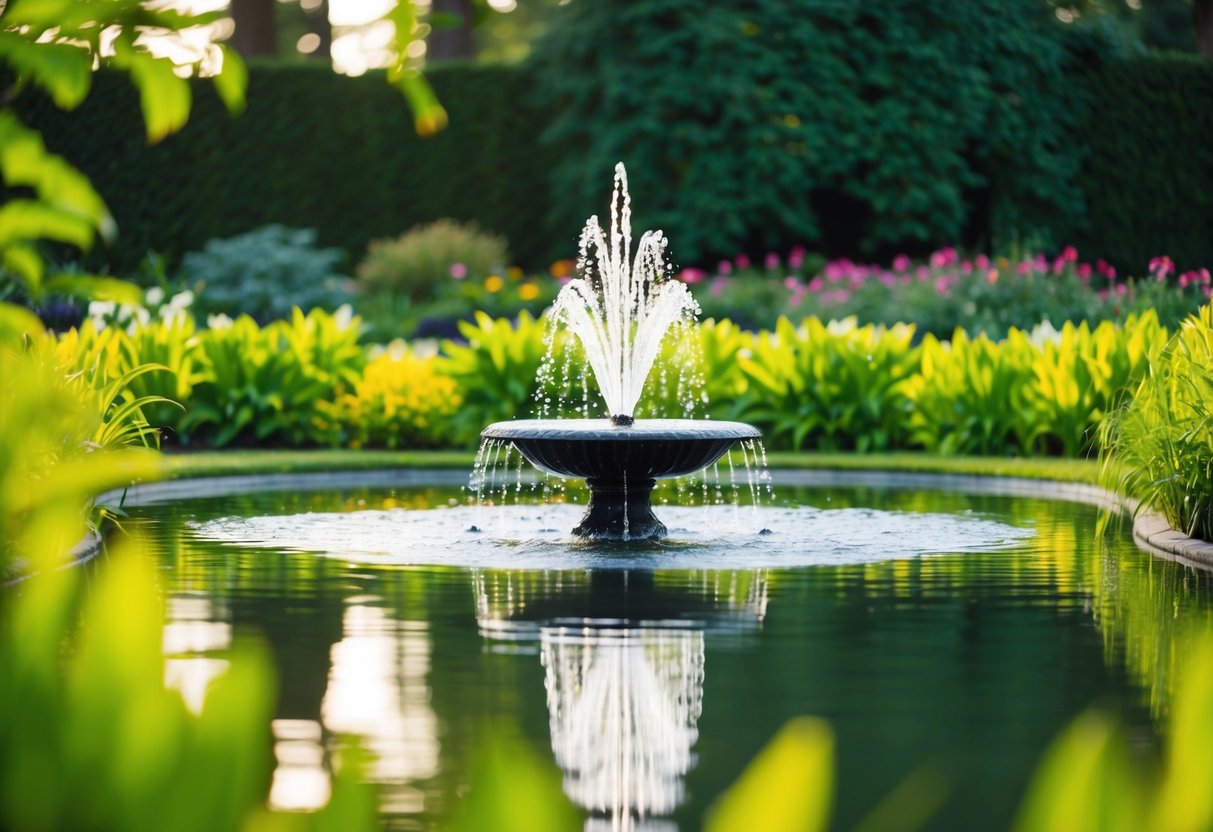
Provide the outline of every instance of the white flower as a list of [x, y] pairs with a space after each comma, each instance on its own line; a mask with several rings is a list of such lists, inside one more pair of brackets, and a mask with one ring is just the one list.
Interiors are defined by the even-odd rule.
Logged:
[[350, 304], [342, 304], [334, 313], [334, 323], [339, 330], [345, 330], [351, 325], [353, 318], [353, 311]]
[[195, 296], [193, 292], [188, 289], [174, 295], [169, 301], [169, 305], [175, 309], [183, 310], [189, 308], [195, 300]]
[[145, 295], [145, 304], [149, 307], [159, 306], [163, 302], [164, 296], [164, 291], [159, 285], [148, 289]]
[[208, 316], [207, 321], [208, 328], [215, 330], [230, 328], [234, 322], [227, 314], [220, 313]]
[[1029, 335], [1029, 339], [1032, 344], [1039, 348], [1043, 346], [1047, 343], [1059, 344], [1062, 339], [1062, 335], [1051, 323], [1048, 319], [1046, 319], [1034, 327]]

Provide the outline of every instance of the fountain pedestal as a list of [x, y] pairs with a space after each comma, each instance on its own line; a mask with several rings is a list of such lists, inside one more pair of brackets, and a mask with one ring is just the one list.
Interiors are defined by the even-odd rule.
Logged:
[[541, 471], [563, 477], [586, 479], [591, 499], [581, 523], [572, 531], [577, 536], [597, 540], [661, 539], [667, 530], [651, 509], [650, 497], [657, 478], [686, 476], [718, 461], [736, 441], [759, 439], [760, 433], [752, 426], [736, 422], [666, 419], [640, 420], [625, 425], [607, 419], [573, 419], [565, 420], [521, 420], [494, 423], [482, 431], [482, 439], [511, 443], [530, 463]]
[[668, 528], [652, 513], [651, 494], [657, 479], [647, 478], [635, 483], [617, 479], [592, 477], [585, 480], [590, 493], [586, 511], [579, 524], [571, 531], [576, 536], [599, 540], [656, 540], [665, 537]]

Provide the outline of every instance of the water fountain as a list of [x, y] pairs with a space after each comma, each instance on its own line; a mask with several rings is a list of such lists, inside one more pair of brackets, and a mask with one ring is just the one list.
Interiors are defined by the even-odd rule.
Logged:
[[585, 479], [590, 495], [585, 515], [572, 534], [596, 540], [651, 540], [663, 538], [668, 531], [651, 509], [651, 494], [658, 478], [685, 476], [715, 463], [738, 441], [759, 439], [760, 433], [752, 426], [736, 422], [682, 419], [634, 419], [636, 405], [665, 335], [675, 323], [695, 314], [698, 308], [684, 283], [664, 277], [666, 239], [660, 231], [645, 231], [632, 258], [631, 207], [624, 165], [616, 165], [609, 239], [594, 215], [581, 234], [578, 276], [562, 289], [552, 310], [553, 321], [567, 327], [580, 341], [611, 416], [607, 419], [532, 419], [493, 423], [480, 434], [484, 440], [508, 442], [537, 469], [557, 476]]

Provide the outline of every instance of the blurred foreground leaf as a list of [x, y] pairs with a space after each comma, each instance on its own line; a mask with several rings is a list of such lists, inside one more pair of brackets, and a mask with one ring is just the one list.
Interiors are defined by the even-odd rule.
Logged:
[[708, 832], [737, 832], [760, 829], [770, 832], [808, 832], [827, 829], [832, 802], [834, 782], [833, 734], [826, 721], [801, 717], [793, 720], [783, 727], [710, 811], [705, 827]]

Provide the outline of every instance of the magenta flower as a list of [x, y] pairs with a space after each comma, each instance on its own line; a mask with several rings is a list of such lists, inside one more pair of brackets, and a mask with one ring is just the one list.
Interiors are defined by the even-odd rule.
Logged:
[[732, 273], [733, 267], [732, 263], [727, 260], [721, 260], [716, 267], [717, 274], [726, 276]]
[[1072, 246], [1066, 246], [1059, 257], [1065, 262], [1077, 262], [1078, 257], [1078, 253], [1076, 248]]
[[812, 278], [807, 287], [810, 292], [816, 293], [821, 291], [824, 287], [824, 282], [820, 276]]
[[789, 275], [790, 276], [785, 277], [784, 282], [785, 287], [790, 291], [796, 292], [801, 286], [797, 277]]
[[739, 254], [733, 259], [738, 269], [745, 269], [750, 267], [751, 263], [750, 258], [744, 254]]
[[780, 264], [779, 256], [773, 252], [768, 252], [764, 258], [764, 265], [767, 270], [774, 270], [779, 268]]
[[679, 279], [686, 284], [693, 285], [700, 283], [707, 277], [706, 272], [697, 268], [689, 267], [683, 269], [679, 275]]
[[905, 272], [910, 268], [911, 262], [910, 258], [906, 255], [902, 254], [895, 257], [892, 262], [893, 269], [897, 272]]
[[802, 246], [797, 245], [792, 249], [788, 256], [788, 264], [791, 269], [800, 269], [803, 265], [806, 254], [806, 249]]
[[1151, 274], [1155, 276], [1156, 280], [1161, 281], [1165, 280], [1174, 270], [1174, 264], [1168, 256], [1164, 255], [1150, 260], [1149, 265], [1149, 270]]
[[449, 273], [452, 278], [458, 280], [462, 280], [467, 276], [468, 272], [467, 266], [459, 261], [450, 265]]
[[1088, 282], [1092, 274], [1092, 267], [1087, 263], [1082, 263], [1077, 266], [1076, 273], [1081, 281]]
[[974, 263], [978, 270], [985, 270], [989, 268], [990, 264], [989, 258], [985, 254], [980, 254], [975, 257]]
[[1096, 260], [1096, 270], [1103, 276], [1110, 280], [1114, 280], [1116, 276], [1116, 270], [1101, 258]]

